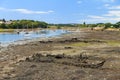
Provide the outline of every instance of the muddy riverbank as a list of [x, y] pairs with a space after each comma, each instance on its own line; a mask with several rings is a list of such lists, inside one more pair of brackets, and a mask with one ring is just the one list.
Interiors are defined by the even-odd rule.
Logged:
[[[81, 29], [80, 32], [75, 32], [72, 34], [68, 34], [55, 38], [44, 39], [18, 45], [12, 45], [8, 46], [6, 50], [0, 52], [0, 79], [3, 80], [120, 80], [120, 61], [120, 32], [118, 31], [94, 31], [87, 29]], [[65, 58], [59, 59], [57, 60], [52, 58], [44, 57], [36, 57], [30, 61], [26, 61], [26, 57], [27, 59], [36, 54], [49, 55], [54, 55], [63, 54], [67, 56], [70, 56], [71, 59]], [[83, 61], [85, 65], [89, 64], [95, 64], [103, 62], [101, 61], [105, 61], [103, 65], [97, 68], [86, 67], [82, 66], [81, 68], [81, 64], [83, 65]], [[74, 58], [74, 56], [79, 56], [81, 55], [83, 56], [79, 58], [81, 59]], [[77, 60], [81, 61], [82, 59], [82, 63]], [[79, 64], [80, 66], [75, 66]], [[49, 62], [44, 62], [47, 61]]]

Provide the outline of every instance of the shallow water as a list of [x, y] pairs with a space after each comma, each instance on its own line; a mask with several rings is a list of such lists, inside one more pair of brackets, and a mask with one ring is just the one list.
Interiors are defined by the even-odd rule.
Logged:
[[43, 31], [29, 32], [27, 35], [25, 32], [21, 32], [18, 34], [17, 32], [11, 33], [0, 33], [0, 43], [3, 44], [9, 43], [21, 40], [31, 39], [40, 38], [44, 38], [53, 37], [68, 33], [68, 31], [62, 30], [41, 30]]

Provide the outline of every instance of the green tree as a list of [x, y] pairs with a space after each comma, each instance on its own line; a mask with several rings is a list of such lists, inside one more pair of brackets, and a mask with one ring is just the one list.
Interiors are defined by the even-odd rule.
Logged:
[[0, 28], [5, 29], [9, 28], [3, 23], [1, 25], [0, 23]]
[[83, 27], [86, 27], [86, 23], [84, 21], [83, 23]]
[[114, 25], [110, 23], [105, 23], [105, 29], [108, 28], [109, 28]]
[[21, 29], [26, 28], [24, 29], [29, 28], [36, 28], [40, 27], [43, 28], [47, 28], [48, 24], [45, 22], [41, 21], [27, 20], [23, 19], [25, 20], [11, 20], [12, 23], [8, 24], [0, 24], [0, 28], [10, 28], [17, 29], [17, 28]]
[[2, 21], [5, 22], [7, 21], [3, 18]]
[[112, 26], [116, 27], [114, 28], [120, 28], [120, 21], [118, 22]]

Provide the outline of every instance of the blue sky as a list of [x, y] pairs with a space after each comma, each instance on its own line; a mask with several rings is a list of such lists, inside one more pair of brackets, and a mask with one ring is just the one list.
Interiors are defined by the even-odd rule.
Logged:
[[102, 23], [109, 22], [114, 23], [118, 21], [120, 21], [120, 0], [0, 0], [0, 19], [1, 19], [5, 18], [6, 20], [15, 19], [13, 20], [20, 19], [31, 19], [35, 20], [44, 21], [50, 23], [83, 23], [85, 21], [87, 23]]

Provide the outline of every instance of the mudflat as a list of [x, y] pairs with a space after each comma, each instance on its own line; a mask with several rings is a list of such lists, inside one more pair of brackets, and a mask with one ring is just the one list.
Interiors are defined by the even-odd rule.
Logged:
[[[35, 41], [19, 45], [11, 45], [9, 46], [4, 50], [0, 52], [0, 80], [120, 80], [120, 31], [98, 31], [87, 29], [80, 29], [80, 31], [79, 32], [75, 32], [68, 34], [63, 35], [55, 38], [50, 38], [48, 39]], [[102, 63], [103, 62], [102, 66], [100, 63]]]

